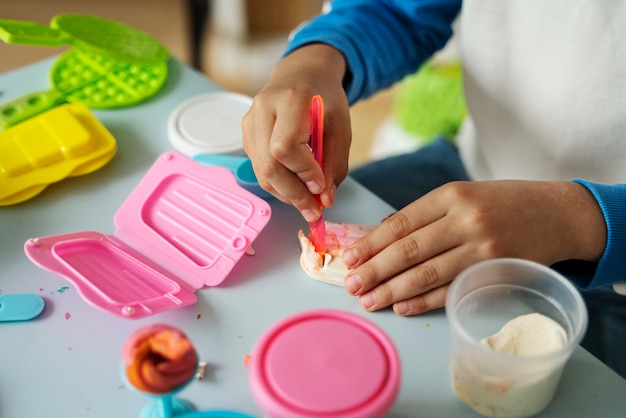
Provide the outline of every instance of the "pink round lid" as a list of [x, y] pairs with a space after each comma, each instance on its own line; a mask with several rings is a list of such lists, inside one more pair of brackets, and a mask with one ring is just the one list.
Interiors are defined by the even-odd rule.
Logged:
[[381, 417], [390, 409], [398, 393], [400, 380], [400, 368], [398, 354], [390, 339], [374, 324], [355, 314], [333, 310], [313, 310], [291, 316], [271, 327], [256, 344], [250, 364], [250, 382], [253, 394], [259, 405], [270, 417], [317, 417]]

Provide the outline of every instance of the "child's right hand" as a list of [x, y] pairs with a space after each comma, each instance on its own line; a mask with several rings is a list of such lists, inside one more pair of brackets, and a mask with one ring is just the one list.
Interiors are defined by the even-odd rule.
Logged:
[[[323, 44], [310, 44], [294, 51], [280, 61], [274, 68], [267, 83], [255, 98], [250, 109], [243, 119], [243, 146], [252, 162], [255, 174], [261, 186], [280, 200], [294, 206], [309, 223], [320, 217], [320, 210], [313, 195], [320, 194], [323, 207], [332, 207], [337, 186], [347, 177], [351, 132], [349, 108], [342, 84], [345, 71], [345, 61], [342, 54], [330, 46]], [[324, 166], [322, 170], [315, 161], [308, 145], [311, 126], [310, 112], [311, 98], [317, 94], [321, 95], [325, 106], [324, 139]]]

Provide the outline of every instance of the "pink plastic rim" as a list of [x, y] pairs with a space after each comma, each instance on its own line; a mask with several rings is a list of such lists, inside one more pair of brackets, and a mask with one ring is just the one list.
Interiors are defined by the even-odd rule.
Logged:
[[263, 334], [254, 348], [250, 365], [250, 383], [252, 392], [258, 404], [269, 417], [341, 417], [350, 418], [381, 417], [391, 408], [399, 390], [400, 380], [400, 360], [394, 345], [385, 333], [371, 322], [357, 315], [343, 311], [322, 309], [303, 312], [289, 317], [275, 324]]

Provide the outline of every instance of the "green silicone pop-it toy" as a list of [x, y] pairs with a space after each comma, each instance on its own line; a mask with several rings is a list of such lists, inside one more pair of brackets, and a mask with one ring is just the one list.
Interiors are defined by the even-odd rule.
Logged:
[[56, 16], [51, 20], [50, 27], [33, 22], [4, 19], [0, 19], [0, 39], [9, 44], [18, 44], [54, 47], [68, 45], [111, 58], [134, 62], [151, 63], [168, 60], [169, 53], [165, 47], [155, 39], [141, 31], [121, 23], [94, 16], [79, 14], [61, 14]]
[[170, 55], [165, 47], [145, 33], [120, 23], [93, 16], [74, 14], [61, 14], [52, 19], [50, 27], [36, 23], [0, 19], [0, 39], [7, 43], [46, 46], [73, 45], [71, 49], [61, 55], [52, 68], [50, 74], [52, 89], [48, 91], [32, 93], [0, 105], [0, 131], [23, 121], [65, 102], [82, 103], [91, 108], [100, 109], [124, 107], [134, 105], [152, 96], [161, 89], [167, 78], [167, 61]]
[[0, 130], [13, 126], [31, 117], [50, 109], [63, 102], [82, 103], [93, 109], [106, 109], [132, 106], [151, 97], [159, 91], [167, 79], [167, 63], [164, 61], [151, 64], [144, 64], [120, 61], [78, 49], [70, 49], [59, 57], [51, 69], [50, 74], [52, 89], [47, 91], [28, 94], [0, 106]]
[[83, 103], [89, 107], [98, 109], [124, 107], [136, 104], [152, 96], [160, 90], [167, 77], [167, 62], [159, 62], [152, 64], [144, 64], [124, 62], [107, 58], [103, 56], [79, 50], [72, 50], [62, 55], [52, 67], [50, 75], [53, 86], [64, 95], [66, 101]]

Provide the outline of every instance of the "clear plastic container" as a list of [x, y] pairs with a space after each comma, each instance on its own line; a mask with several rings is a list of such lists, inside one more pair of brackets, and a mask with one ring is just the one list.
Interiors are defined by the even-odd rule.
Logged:
[[[447, 295], [446, 312], [450, 323], [451, 341], [450, 375], [453, 388], [461, 400], [467, 404], [479, 414], [490, 417], [527, 417], [539, 413], [551, 402], [559, 382], [563, 368], [574, 349], [582, 339], [587, 327], [587, 311], [583, 300], [576, 288], [566, 279], [555, 271], [539, 264], [527, 260], [504, 258], [481, 262], [463, 271], [453, 282]], [[531, 313], [540, 313], [557, 322], [566, 331], [567, 343], [563, 348], [543, 354], [521, 356], [495, 350], [480, 344], [480, 340], [496, 333], [511, 319]]]

